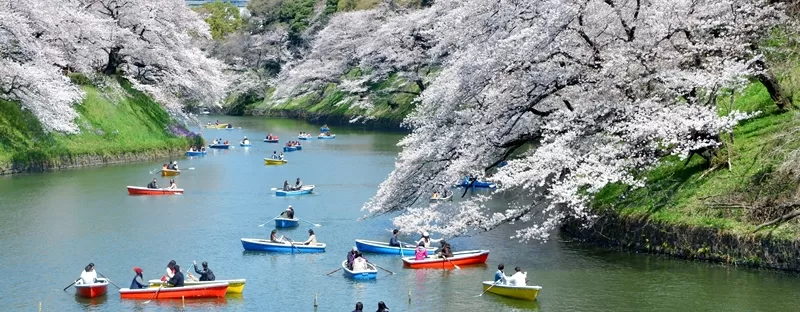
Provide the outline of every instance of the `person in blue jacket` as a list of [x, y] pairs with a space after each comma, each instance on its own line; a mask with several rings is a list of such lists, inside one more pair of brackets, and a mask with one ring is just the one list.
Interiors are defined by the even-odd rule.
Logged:
[[140, 289], [147, 288], [147, 286], [144, 282], [143, 277], [143, 271], [141, 268], [137, 267], [133, 267], [133, 271], [134, 270], [136, 274], [132, 281], [130, 286], [129, 289]]
[[398, 238], [398, 229], [394, 229], [392, 238], [390, 240], [389, 245], [395, 247], [400, 247], [401, 245]]

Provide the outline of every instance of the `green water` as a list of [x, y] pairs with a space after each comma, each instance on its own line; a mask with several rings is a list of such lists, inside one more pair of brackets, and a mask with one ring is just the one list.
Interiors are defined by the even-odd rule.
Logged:
[[[401, 134], [369, 132], [355, 128], [334, 127], [335, 140], [306, 142], [302, 151], [287, 153], [287, 166], [263, 166], [263, 158], [281, 146], [261, 142], [268, 131], [280, 135], [283, 142], [301, 131], [315, 132], [320, 126], [292, 120], [220, 117], [220, 122], [232, 122], [242, 130], [205, 130], [205, 137], [238, 142], [245, 134], [253, 141], [254, 147], [210, 151], [206, 157], [177, 159], [184, 170], [175, 180], [187, 193], [182, 196], [128, 196], [125, 185], [144, 185], [156, 175], [150, 173], [170, 159], [141, 163], [0, 177], [0, 271], [6, 282], [0, 286], [0, 302], [6, 311], [37, 311], [40, 301], [44, 311], [314, 311], [315, 294], [318, 304], [316, 311], [351, 311], [358, 300], [366, 305], [365, 311], [375, 311], [378, 301], [384, 301], [394, 311], [798, 311], [800, 306], [800, 279], [795, 275], [673, 260], [655, 256], [602, 251], [559, 241], [522, 244], [508, 238], [516, 229], [510, 225], [476, 236], [451, 239], [454, 250], [490, 249], [488, 264], [453, 270], [405, 270], [398, 256], [368, 255], [369, 260], [395, 273], [380, 271], [377, 281], [353, 282], [335, 271], [356, 239], [388, 240], [391, 223], [387, 217], [357, 221], [364, 214], [359, 209], [391, 170]], [[193, 260], [209, 262], [218, 279], [247, 278], [244, 294], [215, 300], [152, 301], [122, 300], [113, 285], [106, 296], [92, 300], [75, 297], [73, 289], [62, 291], [90, 261], [96, 263], [97, 270], [124, 288], [131, 284], [133, 266], [143, 267], [146, 279], [159, 278], [171, 258], [186, 269]], [[268, 237], [269, 220], [291, 204], [299, 217], [323, 225], [315, 228], [319, 241], [328, 243], [325, 254], [279, 254], [244, 252], [240, 237]], [[509, 269], [518, 265], [528, 272], [530, 284], [544, 287], [535, 303], [488, 295], [481, 296], [481, 281], [490, 279], [500, 261]], [[314, 195], [287, 198], [275, 197], [269, 189], [298, 178], [317, 187]], [[296, 240], [305, 239], [309, 224], [280, 232]]]

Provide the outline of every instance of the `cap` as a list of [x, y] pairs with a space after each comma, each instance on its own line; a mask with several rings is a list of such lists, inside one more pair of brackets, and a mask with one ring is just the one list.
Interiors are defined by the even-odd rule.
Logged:
[[357, 251], [357, 247], [355, 246], [353, 246], [352, 249], [352, 251]]
[[424, 231], [422, 235], [424, 237], [428, 237], [429, 235], [430, 234], [426, 231]]
[[133, 270], [137, 273], [143, 273], [143, 270], [139, 267], [133, 267]]

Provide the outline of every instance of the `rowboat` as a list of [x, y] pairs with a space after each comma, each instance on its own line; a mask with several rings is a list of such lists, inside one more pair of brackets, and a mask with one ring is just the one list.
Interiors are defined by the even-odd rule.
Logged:
[[542, 287], [538, 286], [517, 286], [501, 285], [497, 285], [491, 286], [495, 283], [492, 281], [483, 281], [482, 284], [484, 291], [507, 297], [521, 299], [525, 300], [534, 301]]
[[229, 149], [232, 147], [228, 144], [211, 144], [210, 143], [209, 148], [222, 149]]
[[367, 262], [367, 266], [372, 269], [365, 271], [353, 271], [347, 268], [347, 260], [342, 261], [342, 268], [345, 276], [352, 279], [357, 280], [373, 280], [377, 278], [377, 270], [373, 264]]
[[309, 140], [313, 138], [309, 135], [307, 136], [298, 136], [298, 139], [301, 140]]
[[216, 125], [212, 124], [208, 124], [204, 127], [207, 128], [220, 129], [227, 128], [228, 124], [220, 124]]
[[268, 158], [264, 158], [265, 165], [280, 165], [285, 164], [288, 162], [287, 160], [273, 159]]
[[135, 289], [123, 288], [119, 290], [120, 295], [122, 299], [138, 299], [155, 300], [159, 299], [206, 298], [221, 298], [225, 296], [229, 284], [226, 282], [215, 282], [213, 283], [180, 287], [169, 287], [151, 288]]
[[298, 150], [296, 146], [284, 146], [283, 148], [284, 152], [289, 152]]
[[104, 295], [107, 292], [108, 280], [104, 278], [97, 278], [97, 282], [89, 284], [84, 284], [82, 279], [78, 281], [74, 284], [76, 291], [76, 295], [88, 298], [92, 298]]
[[298, 150], [302, 150], [302, 145], [295, 145], [294, 147]]
[[[475, 181], [472, 185], [473, 188], [495, 188], [498, 186], [494, 183], [483, 181]], [[469, 187], [471, 182], [468, 179], [464, 179], [460, 184], [456, 185], [456, 187]]]
[[288, 228], [300, 226], [299, 225], [300, 220], [295, 218], [294, 219], [282, 218], [275, 218], [275, 224], [276, 228]]
[[329, 136], [321, 135], [318, 136], [318, 139], [335, 139], [336, 136], [337, 135], [333, 134]]
[[434, 203], [446, 201], [452, 201], [452, 193], [450, 196], [444, 197], [431, 197], [430, 200], [431, 203]]
[[168, 195], [183, 194], [185, 190], [181, 189], [166, 189], [162, 188], [156, 189], [152, 189], [144, 187], [131, 186], [127, 186], [127, 188], [129, 195]]
[[252, 143], [246, 143], [240, 142], [240, 146], [244, 147], [248, 147], [252, 146]]
[[251, 251], [281, 252], [288, 253], [292, 253], [296, 252], [301, 253], [318, 253], [325, 252], [326, 244], [322, 243], [318, 243], [315, 245], [305, 245], [301, 242], [283, 243], [275, 243], [269, 240], [252, 238], [242, 238], [241, 240], [244, 250]]
[[[184, 286], [192, 286], [205, 285], [219, 283], [228, 283], [227, 294], [240, 294], [242, 293], [246, 283], [246, 279], [234, 279], [230, 280], [203, 281], [195, 281], [185, 280]], [[159, 279], [154, 279], [148, 281], [150, 288], [157, 288], [161, 286], [163, 282]]]
[[282, 189], [278, 189], [274, 192], [276, 192], [276, 196], [292, 196], [310, 194], [312, 193], [315, 186], [313, 185], [308, 185], [307, 186], [303, 186], [300, 190], [292, 191], [283, 191]]
[[421, 260], [417, 260], [413, 257], [406, 257], [402, 258], [404, 265], [413, 269], [426, 268], [433, 268], [440, 269], [444, 268], [449, 269], [455, 267], [452, 265], [467, 265], [482, 264], [486, 262], [488, 258], [489, 252], [488, 250], [473, 250], [469, 251], [454, 252], [452, 257], [446, 259], [440, 258], [426, 258]]
[[321, 127], [320, 130], [320, 132], [324, 132], [322, 133], [330, 131], [330, 128], [328, 127]]
[[[401, 254], [400, 247], [391, 246], [387, 243], [383, 242], [374, 241], [359, 239], [355, 240], [357, 250], [361, 252], [365, 252], [383, 254], [408, 255], [415, 255], [415, 247], [412, 245], [407, 245], [403, 248]], [[427, 249], [427, 254], [432, 255], [437, 249], [432, 247]]]
[[264, 139], [264, 142], [269, 143], [278, 143], [279, 141], [279, 139], [278, 138], [275, 138], [271, 139]]
[[161, 175], [164, 176], [176, 176], [180, 174], [180, 170], [164, 169], [161, 170]]
[[187, 151], [186, 154], [186, 156], [203, 156], [207, 154], [207, 152], [203, 151]]

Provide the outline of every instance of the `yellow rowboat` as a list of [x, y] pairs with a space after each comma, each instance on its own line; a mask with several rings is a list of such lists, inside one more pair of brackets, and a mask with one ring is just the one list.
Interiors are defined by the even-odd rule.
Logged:
[[285, 160], [279, 160], [266, 158], [264, 159], [265, 165], [280, 165], [285, 164], [289, 161]]
[[[208, 284], [221, 283], [225, 282], [229, 283], [226, 294], [240, 294], [242, 293], [246, 283], [246, 279], [219, 280], [213, 281], [192, 281], [188, 279], [184, 281], [184, 286], [195, 286]], [[157, 288], [162, 285], [162, 281], [159, 279], [154, 279], [148, 281], [150, 288]]]
[[162, 176], [176, 176], [180, 174], [180, 170], [162, 169], [161, 172]]
[[491, 286], [495, 283], [492, 281], [484, 281], [482, 283], [484, 291], [487, 291], [502, 296], [526, 300], [534, 301], [542, 287], [538, 286], [517, 286], [501, 285], [497, 285]]
[[227, 128], [228, 124], [221, 124], [217, 125], [213, 124], [208, 124], [204, 127], [208, 128], [219, 129], [223, 129]]

